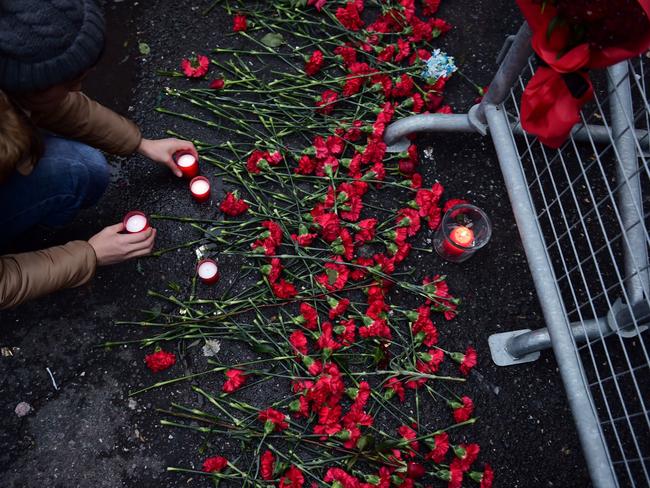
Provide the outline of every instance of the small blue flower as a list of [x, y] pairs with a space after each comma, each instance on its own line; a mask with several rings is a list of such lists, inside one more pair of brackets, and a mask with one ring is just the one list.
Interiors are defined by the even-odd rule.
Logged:
[[428, 83], [434, 84], [439, 78], [443, 77], [448, 78], [458, 69], [455, 64], [454, 57], [448, 55], [439, 49], [435, 49], [432, 53], [432, 56], [426, 62], [426, 66], [422, 73], [422, 77], [426, 79]]

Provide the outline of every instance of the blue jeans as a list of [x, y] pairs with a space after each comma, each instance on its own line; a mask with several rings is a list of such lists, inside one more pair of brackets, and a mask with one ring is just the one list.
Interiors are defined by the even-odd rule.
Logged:
[[76, 215], [80, 209], [92, 206], [98, 202], [108, 185], [110, 172], [105, 158], [100, 151], [81, 143], [48, 134], [43, 134], [45, 152], [30, 175], [24, 176], [15, 171], [6, 183], [0, 185], [0, 245], [5, 245], [18, 235], [39, 224], [52, 227], [60, 227], [69, 223]]

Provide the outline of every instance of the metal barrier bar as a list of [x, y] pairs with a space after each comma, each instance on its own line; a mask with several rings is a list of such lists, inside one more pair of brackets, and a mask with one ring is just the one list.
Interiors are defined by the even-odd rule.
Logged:
[[581, 361], [577, 352], [561, 297], [554, 281], [554, 273], [549, 264], [549, 258], [530, 197], [506, 114], [496, 106], [486, 105], [485, 113], [506, 185], [523, 245], [527, 255], [535, 286], [548, 328], [556, 358], [564, 384], [591, 477], [596, 487], [601, 488], [618, 486], [607, 448], [604, 444], [596, 410], [584, 380]]

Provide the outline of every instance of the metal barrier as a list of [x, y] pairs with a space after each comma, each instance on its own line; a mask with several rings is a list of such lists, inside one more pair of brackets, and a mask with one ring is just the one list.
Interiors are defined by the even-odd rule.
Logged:
[[536, 331], [525, 329], [492, 335], [489, 340], [492, 357], [497, 366], [515, 365], [536, 360], [543, 349], [553, 348], [593, 483], [595, 487], [650, 486], [650, 360], [647, 328], [650, 323], [650, 265], [648, 260], [650, 200], [650, 134], [650, 72], [650, 59], [643, 56], [620, 63], [593, 77], [596, 97], [582, 112], [582, 123], [574, 128], [568, 141], [558, 150], [550, 149], [521, 130], [519, 108], [520, 95], [534, 71], [529, 28], [525, 23], [516, 36], [509, 37], [500, 56], [500, 66], [484, 99], [466, 114], [452, 115], [427, 114], [408, 117], [387, 127], [385, 139], [391, 150], [402, 150], [406, 134], [424, 131], [464, 131], [490, 135], [493, 140], [547, 327]]

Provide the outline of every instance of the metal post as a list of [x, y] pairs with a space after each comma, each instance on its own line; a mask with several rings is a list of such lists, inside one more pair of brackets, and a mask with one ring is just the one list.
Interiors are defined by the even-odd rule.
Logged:
[[626, 289], [630, 306], [640, 302], [649, 291], [647, 240], [647, 232], [643, 219], [643, 203], [635, 141], [634, 120], [627, 120], [633, 113], [631, 92], [628, 74], [628, 62], [624, 61], [608, 68], [608, 80], [610, 95], [610, 109], [612, 121], [612, 131], [619, 162], [617, 166], [617, 180], [621, 186], [618, 193], [618, 205], [626, 238], [623, 240], [624, 266], [626, 279]]
[[552, 341], [553, 348], [565, 389], [566, 395], [571, 408], [592, 481], [597, 488], [609, 488], [618, 486], [607, 448], [603, 439], [595, 407], [584, 379], [584, 371], [571, 332], [567, 315], [555, 283], [555, 275], [549, 264], [548, 256], [510, 130], [507, 117], [504, 111], [495, 106], [488, 104], [484, 106], [486, 118], [498, 157], [524, 248], [528, 257], [535, 286]]

